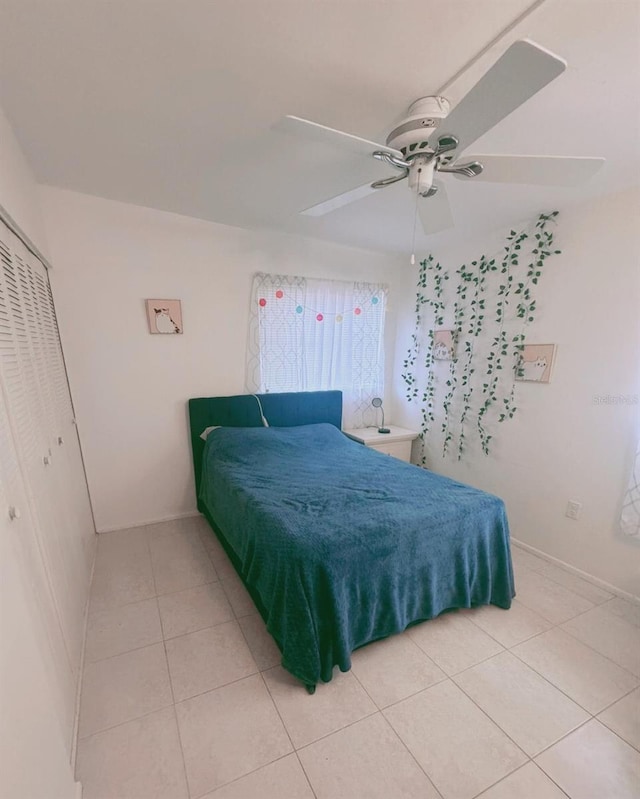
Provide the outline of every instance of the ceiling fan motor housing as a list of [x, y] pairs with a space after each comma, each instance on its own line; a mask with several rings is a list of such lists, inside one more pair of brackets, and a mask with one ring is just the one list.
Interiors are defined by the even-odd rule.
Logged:
[[440, 123], [449, 114], [450, 104], [443, 96], [423, 97], [416, 101], [409, 107], [407, 118], [390, 133], [386, 141], [387, 146], [402, 152], [405, 157], [422, 151], [433, 152], [433, 148], [429, 148], [428, 140]]

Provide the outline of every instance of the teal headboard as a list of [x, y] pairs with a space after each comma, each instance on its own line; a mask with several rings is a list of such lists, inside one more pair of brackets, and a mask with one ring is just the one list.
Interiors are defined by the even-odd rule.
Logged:
[[[262, 425], [259, 407], [254, 395], [237, 395], [228, 397], [195, 398], [188, 401], [189, 419], [195, 477], [196, 497], [199, 492], [203, 454], [205, 443], [199, 436], [209, 426], [253, 427]], [[319, 423], [329, 423], [341, 430], [342, 416], [342, 391], [319, 391], [264, 394], [258, 395], [266, 417], [270, 426], [279, 427], [296, 426]]]

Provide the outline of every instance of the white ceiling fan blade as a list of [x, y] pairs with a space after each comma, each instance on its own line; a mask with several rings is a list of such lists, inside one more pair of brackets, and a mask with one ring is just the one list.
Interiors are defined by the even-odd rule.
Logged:
[[384, 151], [402, 160], [403, 156], [401, 152], [392, 148], [307, 120], [294, 116], [285, 116], [273, 126], [273, 130], [284, 133], [288, 133], [293, 135], [336, 147], [343, 151], [370, 157], [374, 151]]
[[436, 194], [431, 197], [423, 198], [418, 198], [418, 211], [424, 232], [428, 235], [436, 233], [454, 226], [454, 222], [445, 186], [441, 183], [436, 183], [438, 190]]
[[368, 183], [348, 191], [327, 200], [314, 205], [300, 212], [303, 215], [313, 217], [322, 216], [346, 205], [361, 199], [379, 190], [372, 188], [371, 183]]
[[432, 137], [436, 139], [445, 134], [455, 135], [459, 141], [458, 152], [461, 152], [562, 73], [567, 65], [564, 60], [531, 41], [525, 39], [513, 43], [501, 57], [455, 107]]
[[[605, 163], [605, 158], [589, 157], [540, 156], [514, 155], [474, 155], [464, 157], [464, 161], [477, 161], [483, 165], [482, 173], [472, 178], [473, 182], [480, 181], [504, 183], [518, 183], [534, 185], [576, 186], [589, 180], [601, 167]], [[462, 179], [461, 175], [453, 175]]]

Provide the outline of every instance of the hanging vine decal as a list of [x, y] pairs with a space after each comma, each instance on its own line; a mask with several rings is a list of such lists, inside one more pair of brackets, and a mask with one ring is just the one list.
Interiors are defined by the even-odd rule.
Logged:
[[[444, 284], [449, 278], [439, 262], [434, 262], [433, 256], [429, 255], [419, 266], [415, 311], [416, 322], [411, 338], [411, 345], [403, 364], [404, 370], [402, 377], [406, 384], [406, 398], [410, 401], [416, 400], [420, 394], [416, 374], [416, 367], [421, 347], [420, 337], [425, 313], [429, 312], [435, 326], [440, 328], [444, 323], [445, 304], [443, 300]], [[434, 362], [433, 354], [434, 332], [431, 328], [427, 333], [427, 339], [425, 343], [422, 367], [428, 376], [421, 397], [422, 428], [420, 437], [423, 441], [435, 419], [435, 391], [433, 370]]]
[[[456, 287], [451, 316], [455, 353], [449, 363], [449, 371], [439, 391], [439, 368], [433, 354], [434, 332], [445, 324], [446, 310], [444, 288], [449, 275], [431, 254], [419, 266], [415, 311], [415, 325], [402, 374], [408, 401], [421, 401], [423, 454], [422, 465], [426, 462], [425, 439], [432, 434], [436, 417], [442, 418], [441, 428], [443, 457], [453, 450], [460, 460], [467, 449], [469, 438], [476, 435], [484, 455], [489, 455], [494, 424], [510, 420], [516, 413], [514, 380], [520, 369], [520, 361], [527, 328], [534, 320], [536, 311], [535, 288], [541, 278], [546, 258], [561, 251], [553, 249], [554, 236], [550, 226], [556, 219], [558, 211], [539, 215], [534, 225], [523, 231], [510, 230], [502, 254], [489, 258], [484, 255], [455, 271]], [[440, 405], [441, 413], [436, 413], [438, 396], [442, 397]], [[422, 346], [424, 350], [423, 360], [419, 360]]]

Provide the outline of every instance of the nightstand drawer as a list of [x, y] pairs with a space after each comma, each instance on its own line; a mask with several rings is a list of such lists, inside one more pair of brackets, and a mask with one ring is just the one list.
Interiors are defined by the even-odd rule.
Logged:
[[371, 449], [374, 449], [385, 454], [392, 456], [404, 461], [410, 462], [412, 441], [398, 441], [396, 442], [373, 444], [369, 445]]

